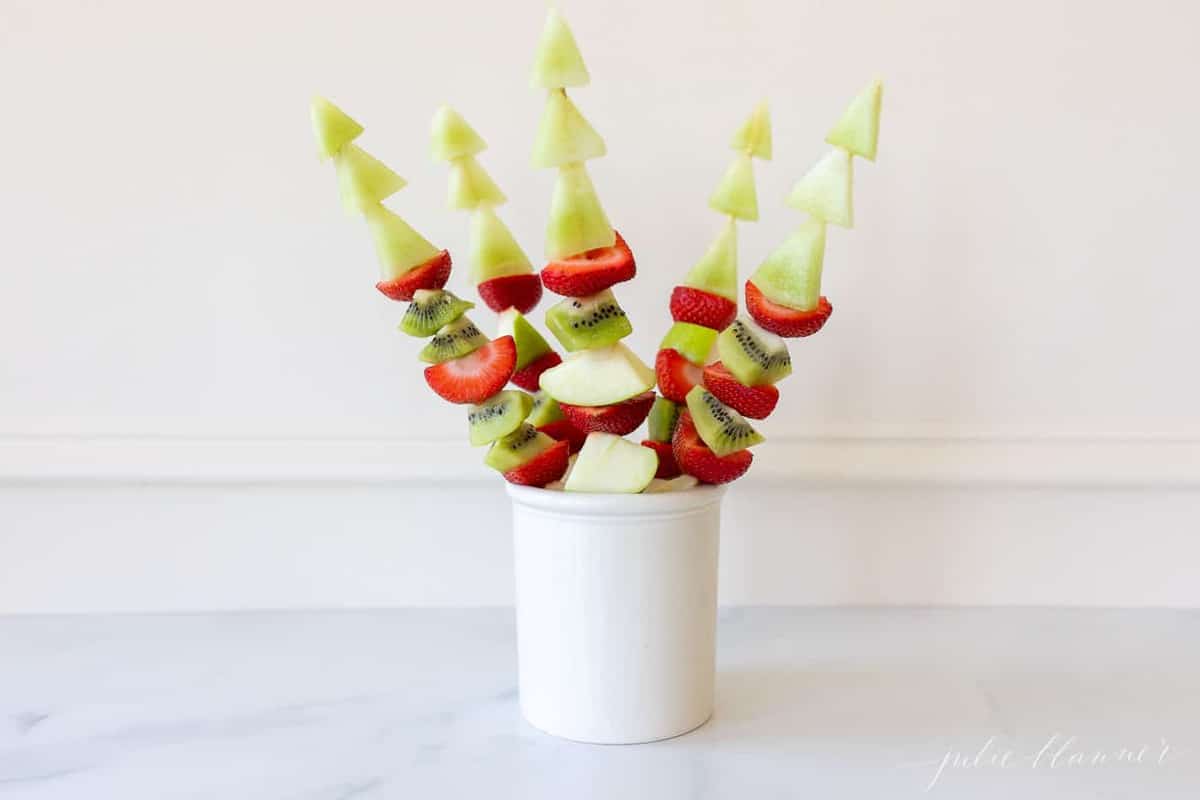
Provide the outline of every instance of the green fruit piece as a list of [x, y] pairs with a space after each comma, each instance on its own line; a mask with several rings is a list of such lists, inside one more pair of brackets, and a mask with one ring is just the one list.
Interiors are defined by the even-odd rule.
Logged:
[[552, 260], [570, 257], [593, 249], [611, 247], [615, 242], [615, 235], [583, 163], [567, 164], [560, 169], [554, 190], [546, 233], [546, 256]]
[[487, 148], [486, 143], [465, 120], [462, 116], [448, 106], [442, 106], [436, 111], [431, 124], [431, 156], [436, 161], [449, 161], [478, 154]]
[[596, 432], [589, 434], [563, 487], [569, 492], [614, 493], [638, 493], [644, 490], [653, 479], [658, 466], [658, 455], [652, 450], [613, 434]]
[[479, 404], [468, 407], [469, 442], [473, 447], [487, 444], [508, 435], [517, 429], [529, 413], [535, 400], [528, 394], [517, 390], [504, 390]]
[[487, 344], [489, 340], [468, 317], [464, 315], [440, 329], [420, 352], [417, 358], [426, 363], [440, 363], [467, 355]]
[[768, 106], [764, 101], [756, 107], [750, 116], [737, 131], [734, 136], [731, 145], [734, 149], [764, 160], [772, 160], [772, 140], [771, 125]]
[[425, 239], [399, 216], [381, 205], [372, 205], [363, 210], [374, 241], [384, 280], [393, 280], [437, 255], [441, 251]]
[[565, 419], [558, 402], [543, 391], [538, 391], [533, 396], [533, 406], [525, 421], [529, 424], [538, 427]]
[[694, 476], [683, 474], [671, 479], [664, 479], [654, 478], [643, 492], [647, 494], [681, 491], [693, 488], [700, 483]]
[[361, 213], [367, 208], [379, 203], [407, 185], [407, 181], [370, 154], [350, 142], [334, 158], [337, 171], [340, 196], [344, 207], [348, 212]]
[[839, 148], [834, 148], [806, 173], [795, 185], [786, 202], [790, 206], [807, 213], [816, 219], [848, 228], [853, 227], [853, 160], [849, 153]]
[[310, 110], [313, 128], [317, 142], [319, 155], [323, 158], [332, 158], [346, 145], [362, 134], [364, 127], [327, 99], [317, 96], [312, 100]]
[[686, 398], [687, 406], [700, 437], [716, 456], [723, 457], [758, 444], [766, 440], [739, 413], [727, 406], [700, 385], [692, 388]]
[[826, 142], [846, 150], [852, 154], [874, 161], [876, 157], [883, 90], [882, 82], [876, 79], [859, 93], [846, 109], [841, 117], [826, 136]]
[[681, 407], [672, 401], [662, 396], [657, 396], [651, 408], [648, 418], [648, 439], [655, 441], [666, 442], [671, 441], [677, 421], [680, 415]]
[[585, 86], [589, 83], [590, 77], [570, 28], [557, 10], [551, 7], [548, 12], [533, 67], [532, 86], [548, 89]]
[[513, 337], [517, 353], [515, 370], [520, 370], [552, 349], [544, 338], [521, 313], [514, 308], [509, 308], [498, 315], [498, 330], [497, 337], [508, 335]]
[[748, 319], [739, 317], [717, 337], [717, 347], [721, 361], [740, 383], [746, 386], [752, 386], [775, 383], [791, 373], [791, 359], [783, 339], [761, 328]]
[[472, 211], [469, 239], [470, 279], [474, 285], [493, 278], [517, 274], [527, 274], [533, 271], [532, 264], [505, 223], [497, 216], [492, 208], [484, 206]]
[[738, 285], [737, 228], [734, 219], [729, 219], [701, 259], [688, 273], [683, 281], [683, 285], [709, 292], [726, 298], [736, 303], [738, 299]]
[[656, 382], [656, 373], [620, 342], [608, 347], [585, 350], [569, 355], [563, 363], [543, 372], [540, 378], [541, 388], [561, 403], [584, 406], [600, 406], [618, 403], [650, 390]]
[[471, 156], [466, 156], [452, 162], [448, 196], [448, 207], [457, 210], [472, 210], [482, 206], [495, 206], [503, 204], [507, 198], [484, 168]]
[[742, 220], [753, 221], [758, 219], [757, 197], [751, 157], [743, 152], [736, 156], [709, 200], [709, 205], [712, 209]]
[[701, 366], [705, 365], [708, 361], [708, 357], [717, 338], [718, 332], [709, 328], [686, 322], [675, 322], [664, 337], [658, 349], [674, 349], [692, 363]]
[[821, 219], [811, 218], [804, 222], [796, 232], [770, 253], [750, 279], [766, 297], [776, 303], [799, 310], [811, 310], [817, 307], [820, 296], [826, 233], [825, 223]]
[[589, 348], [604, 347], [615, 343], [632, 333], [632, 326], [626, 314], [617, 302], [610, 289], [587, 297], [568, 297], [557, 303], [548, 310], [545, 317], [546, 325], [567, 350], [572, 352]]
[[500, 472], [506, 472], [519, 466], [548, 449], [555, 444], [555, 440], [528, 424], [521, 423], [514, 431], [494, 442], [485, 457], [484, 461], [486, 465]]
[[563, 90], [551, 90], [548, 95], [533, 150], [532, 165], [539, 168], [556, 167], [601, 157], [606, 154], [606, 146], [604, 141]]
[[409, 305], [399, 327], [406, 334], [417, 337], [427, 337], [435, 334], [440, 329], [461, 317], [465, 311], [474, 308], [474, 303], [460, 299], [451, 292], [442, 290], [416, 290], [413, 295], [413, 300]]

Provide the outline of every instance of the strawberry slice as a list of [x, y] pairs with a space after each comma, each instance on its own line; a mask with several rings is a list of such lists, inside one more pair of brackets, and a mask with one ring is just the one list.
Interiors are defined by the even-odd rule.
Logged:
[[587, 434], [577, 428], [567, 420], [563, 419], [548, 423], [537, 428], [537, 430], [546, 434], [557, 441], [565, 441], [569, 443], [571, 453], [576, 453], [583, 447]]
[[528, 486], [543, 487], [547, 484], [560, 479], [566, 471], [568, 465], [569, 445], [567, 441], [560, 441], [519, 466], [503, 473], [504, 478], [511, 483]]
[[646, 418], [654, 401], [654, 392], [646, 392], [631, 399], [612, 405], [591, 407], [571, 405], [559, 402], [560, 407], [566, 419], [583, 433], [606, 432], [622, 436], [635, 430]]
[[818, 306], [814, 309], [806, 311], [794, 309], [772, 301], [763, 294], [753, 282], [747, 281], [745, 285], [745, 295], [747, 310], [760, 326], [782, 337], [794, 338], [810, 336], [821, 329], [832, 312], [832, 306], [824, 296], [819, 297]]
[[512, 336], [504, 336], [494, 340], [465, 356], [428, 367], [424, 372], [425, 378], [431, 389], [445, 400], [456, 404], [480, 403], [502, 390], [512, 375], [516, 360], [516, 349]]
[[516, 309], [523, 314], [534, 308], [540, 300], [543, 292], [541, 283], [537, 275], [530, 273], [493, 278], [479, 283], [476, 288], [479, 294], [489, 308], [499, 313], [511, 307]]
[[541, 280], [549, 291], [568, 297], [586, 297], [600, 292], [615, 284], [632, 279], [636, 273], [636, 265], [632, 252], [619, 233], [614, 232], [616, 240], [612, 247], [590, 250], [580, 255], [551, 262], [541, 272]]
[[718, 457], [703, 443], [698, 434], [689, 412], [684, 411], [681, 415], [672, 440], [673, 452], [677, 463], [682, 471], [695, 477], [703, 483], [718, 484], [730, 482], [742, 476], [749, 468], [754, 457], [748, 449], [742, 450], [725, 457]]
[[658, 466], [655, 476], [656, 478], [669, 479], [676, 477], [682, 474], [673, 453], [672, 443], [650, 440], [641, 441], [642, 446], [652, 449], [658, 454]]
[[656, 357], [655, 367], [659, 389], [662, 395], [673, 402], [680, 403], [686, 402], [686, 396], [690, 390], [702, 381], [702, 368], [694, 364], [676, 350], [668, 348], [659, 351]]
[[407, 302], [412, 300], [416, 290], [433, 290], [443, 288], [449, 277], [452, 265], [450, 253], [446, 250], [442, 250], [436, 256], [406, 272], [398, 278], [377, 283], [376, 288], [385, 295], [393, 300]]
[[744, 386], [719, 361], [705, 367], [703, 371], [703, 385], [718, 399], [744, 416], [753, 419], [764, 419], [772, 413], [779, 399], [778, 389], [774, 385]]
[[721, 330], [731, 324], [737, 315], [737, 304], [729, 299], [703, 290], [685, 286], [676, 286], [672, 292], [670, 300], [670, 311], [675, 322], [687, 322], [717, 330]]
[[514, 384], [528, 391], [535, 392], [540, 388], [539, 381], [541, 373], [561, 363], [562, 359], [559, 354], [553, 351], [549, 351], [513, 373], [511, 380]]

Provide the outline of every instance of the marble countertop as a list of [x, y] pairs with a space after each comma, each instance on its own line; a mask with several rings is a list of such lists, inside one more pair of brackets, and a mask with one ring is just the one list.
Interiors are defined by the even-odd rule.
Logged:
[[717, 712], [706, 727], [678, 739], [640, 746], [592, 746], [557, 740], [531, 729], [519, 716], [516, 698], [512, 614], [505, 610], [419, 610], [193, 615], [0, 618], [0, 798], [307, 800], [476, 798], [670, 800], [677, 798], [1030, 798], [1200, 798], [1200, 611], [737, 609], [721, 613]]

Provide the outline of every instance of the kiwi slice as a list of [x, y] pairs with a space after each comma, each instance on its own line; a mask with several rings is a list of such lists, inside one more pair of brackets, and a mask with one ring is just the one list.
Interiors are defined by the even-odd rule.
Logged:
[[696, 386], [686, 395], [687, 406], [700, 437], [716, 456], [723, 457], [763, 442], [764, 438], [738, 413], [727, 406], [701, 386]]
[[460, 299], [451, 292], [442, 290], [416, 290], [413, 295], [413, 300], [408, 307], [399, 327], [406, 334], [417, 337], [431, 336], [441, 328], [462, 316], [465, 311], [474, 308], [474, 303]]
[[489, 340], [475, 325], [469, 318], [464, 315], [438, 330], [418, 355], [419, 360], [429, 363], [440, 363], [467, 355], [486, 344]]
[[632, 333], [632, 326], [623, 310], [617, 302], [611, 290], [606, 290], [597, 294], [586, 297], [574, 298], [569, 297], [551, 307], [546, 314], [546, 325], [568, 351], [575, 351], [611, 345]]
[[518, 390], [504, 390], [480, 404], [471, 405], [468, 410], [469, 440], [471, 445], [476, 446], [490, 443], [513, 432], [529, 414], [534, 404], [533, 396]]
[[485, 457], [485, 464], [500, 472], [506, 472], [519, 466], [548, 449], [555, 444], [555, 440], [526, 423], [522, 423], [512, 432], [494, 442]]
[[538, 391], [532, 397], [532, 407], [525, 420], [531, 425], [539, 427], [565, 418], [557, 401], [544, 391]]
[[659, 396], [654, 401], [648, 417], [648, 438], [653, 441], [664, 442], [671, 441], [680, 413], [680, 406], [665, 397]]
[[751, 386], [777, 382], [792, 373], [791, 360], [783, 339], [761, 328], [746, 318], [739, 317], [717, 337], [717, 347], [722, 362], [741, 384]]

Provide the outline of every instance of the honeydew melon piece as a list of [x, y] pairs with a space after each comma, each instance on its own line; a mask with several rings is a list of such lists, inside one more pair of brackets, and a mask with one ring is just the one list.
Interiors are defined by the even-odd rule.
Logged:
[[589, 434], [567, 479], [564, 487], [567, 492], [618, 493], [638, 493], [644, 490], [654, 478], [658, 463], [657, 454], [652, 450], [613, 434], [596, 432]]
[[538, 168], [555, 167], [601, 157], [606, 154], [606, 146], [603, 139], [581, 113], [563, 90], [550, 90], [541, 119], [532, 157], [533, 166]]
[[821, 219], [810, 218], [794, 233], [769, 255], [750, 279], [767, 298], [776, 303], [799, 310], [812, 310], [818, 306], [820, 295], [826, 234], [826, 225]]
[[535, 59], [532, 74], [532, 86], [548, 89], [585, 86], [590, 82], [589, 74], [573, 35], [565, 20], [557, 10], [551, 7], [548, 11]]
[[550, 346], [544, 338], [521, 313], [514, 308], [508, 308], [498, 315], [497, 338], [507, 335], [513, 337], [517, 355], [514, 370], [519, 370], [551, 350]]
[[615, 242], [615, 234], [584, 165], [580, 163], [572, 163], [560, 168], [553, 195], [546, 232], [546, 256], [552, 260], [573, 256], [593, 249], [611, 247]]
[[852, 154], [874, 161], [876, 157], [883, 90], [882, 82], [876, 78], [853, 99], [840, 118], [826, 136], [826, 142], [846, 150]]
[[620, 342], [608, 347], [585, 350], [569, 355], [563, 363], [543, 372], [540, 378], [540, 387], [560, 403], [584, 406], [600, 406], [618, 403], [648, 391], [656, 384], [655, 372]]
[[471, 156], [465, 156], [451, 162], [448, 198], [448, 207], [457, 210], [472, 210], [481, 206], [495, 206], [503, 204], [507, 198], [484, 168]]
[[738, 287], [737, 230], [735, 220], [729, 219], [698, 263], [690, 270], [683, 281], [684, 285], [712, 293], [726, 298], [734, 302], [738, 301]]
[[410, 226], [398, 215], [381, 205], [375, 204], [364, 209], [365, 216], [374, 241], [383, 279], [390, 280], [397, 278], [441, 252]]
[[758, 219], [757, 197], [751, 157], [745, 153], [739, 153], [729, 167], [709, 200], [709, 206], [713, 209], [741, 220], [754, 221]]
[[764, 160], [772, 160], [772, 138], [770, 117], [768, 105], [764, 102], [759, 104], [735, 134], [732, 140], [731, 145], [734, 149]]
[[370, 206], [375, 205], [406, 186], [407, 181], [373, 156], [352, 143], [347, 143], [334, 158], [338, 176], [339, 192], [344, 207], [348, 212], [360, 213]]
[[431, 156], [436, 161], [452, 161], [456, 159], [475, 155], [487, 148], [486, 143], [458, 112], [447, 106], [442, 106], [436, 111], [431, 124]]
[[834, 148], [807, 172], [795, 185], [786, 202], [789, 206], [805, 212], [815, 218], [847, 228], [853, 227], [853, 160], [848, 152], [839, 148]]
[[327, 159], [333, 157], [346, 145], [362, 134], [364, 127], [327, 99], [318, 96], [313, 98], [310, 107], [311, 118], [320, 156]]
[[490, 207], [484, 206], [472, 211], [469, 241], [470, 281], [476, 285], [490, 279], [510, 275], [532, 273], [532, 265], [510, 230]]
[[718, 331], [692, 323], [682, 322], [675, 322], [668, 331], [661, 343], [659, 349], [674, 349], [692, 363], [700, 366], [704, 365], [718, 335]]

